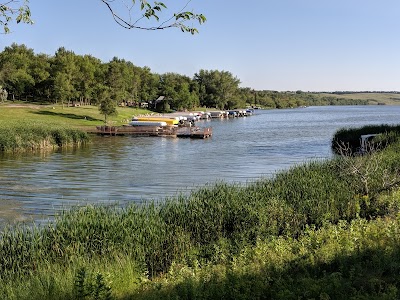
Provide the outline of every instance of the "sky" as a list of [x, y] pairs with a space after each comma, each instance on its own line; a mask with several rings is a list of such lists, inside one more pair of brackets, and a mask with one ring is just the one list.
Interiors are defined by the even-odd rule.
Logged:
[[[127, 60], [140, 67], [148, 66], [154, 73], [174, 72], [191, 77], [202, 69], [209, 70], [229, 71], [241, 81], [241, 86], [259, 90], [296, 91], [400, 91], [400, 0], [228, 0], [192, 0], [186, 9], [206, 15], [207, 21], [204, 25], [195, 25], [200, 34], [192, 35], [173, 29], [155, 31], [131, 30], [124, 29], [115, 23], [105, 5], [99, 0], [29, 0], [34, 25], [11, 25], [12, 34], [0, 35], [0, 51], [13, 43], [24, 44], [38, 53], [53, 55], [60, 46], [81, 55], [89, 54], [107, 63], [114, 57]], [[163, 0], [168, 8], [164, 17], [181, 9], [188, 0]], [[122, 6], [116, 6], [117, 11], [126, 16], [127, 12]], [[120, 2], [132, 0], [114, 0], [114, 4]]]

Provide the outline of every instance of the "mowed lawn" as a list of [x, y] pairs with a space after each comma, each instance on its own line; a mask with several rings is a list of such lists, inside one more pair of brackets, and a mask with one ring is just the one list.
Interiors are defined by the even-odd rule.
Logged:
[[[16, 121], [20, 122], [25, 121], [34, 121], [54, 124], [75, 126], [77, 127], [88, 126], [92, 126], [104, 124], [104, 115], [101, 114], [97, 106], [68, 107], [59, 105], [41, 105], [26, 103], [15, 103], [9, 101], [0, 104], [0, 123], [11, 123]], [[133, 115], [152, 113], [148, 110], [126, 107], [117, 107], [117, 115], [108, 117], [109, 122], [114, 125], [122, 125], [127, 123], [131, 120]]]

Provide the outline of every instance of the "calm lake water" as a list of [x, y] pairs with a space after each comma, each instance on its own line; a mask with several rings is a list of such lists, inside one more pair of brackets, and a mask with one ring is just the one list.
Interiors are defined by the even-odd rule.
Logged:
[[313, 107], [285, 110], [259, 110], [251, 117], [223, 120], [201, 121], [197, 126], [211, 126], [213, 130], [213, 138], [201, 140], [153, 137], [93, 137], [90, 145], [82, 148], [35, 154], [28, 154], [17, 156], [0, 156], [0, 222], [33, 219], [37, 221], [46, 220], [62, 209], [79, 204], [116, 202], [122, 205], [131, 202], [141, 202], [153, 199], [161, 200], [166, 196], [173, 196], [180, 192], [187, 192], [194, 188], [220, 180], [228, 182], [245, 183], [263, 177], [269, 177], [278, 171], [286, 169], [296, 164], [315, 159], [324, 159], [332, 156], [330, 145], [331, 139], [336, 130], [345, 127], [358, 127], [368, 124], [400, 124], [400, 106], [343, 106], [339, 107]]

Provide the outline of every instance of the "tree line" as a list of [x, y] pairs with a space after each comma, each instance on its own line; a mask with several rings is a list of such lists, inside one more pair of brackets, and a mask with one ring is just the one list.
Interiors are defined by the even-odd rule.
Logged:
[[14, 44], [3, 49], [0, 55], [0, 84], [2, 92], [10, 100], [23, 100], [31, 102], [68, 103], [83, 105], [98, 105], [106, 99], [117, 105], [121, 104], [138, 107], [143, 103], [154, 103], [158, 97], [164, 96], [168, 103], [168, 109], [184, 110], [199, 107], [211, 107], [221, 109], [232, 109], [251, 105], [274, 108], [284, 108], [315, 105], [338, 104], [361, 104], [352, 102], [348, 99], [343, 99], [334, 103], [331, 99], [323, 99], [310, 93], [294, 92], [259, 91], [249, 88], [240, 87], [240, 80], [229, 71], [209, 70], [201, 70], [192, 77], [175, 73], [156, 74], [147, 67], [135, 66], [132, 62], [115, 57], [110, 62], [103, 62], [99, 59], [90, 55], [78, 55], [71, 51], [61, 47], [53, 55], [43, 54], [37, 54], [25, 45]]

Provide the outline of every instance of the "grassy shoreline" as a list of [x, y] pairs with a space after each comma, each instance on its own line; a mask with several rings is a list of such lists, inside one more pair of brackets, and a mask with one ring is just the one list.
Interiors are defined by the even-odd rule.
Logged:
[[[21, 152], [43, 150], [69, 146], [76, 146], [88, 143], [89, 139], [84, 128], [93, 127], [104, 123], [103, 118], [96, 106], [70, 107], [63, 107], [59, 105], [43, 105], [19, 103], [8, 104], [0, 104], [0, 152]], [[116, 124], [122, 124], [126, 123], [131, 119], [133, 114], [147, 113], [147, 110], [122, 107], [118, 108], [119, 116], [110, 117], [110, 121]]]
[[89, 139], [88, 134], [80, 130], [69, 127], [56, 124], [42, 123], [29, 121], [21, 123], [11, 122], [5, 124], [0, 122], [0, 152], [12, 152], [10, 153], [43, 150], [75, 145], [77, 146], [88, 143]]
[[398, 175], [400, 171], [400, 143], [396, 142], [382, 151], [359, 157], [346, 157], [296, 166], [271, 178], [243, 185], [220, 183], [197, 190], [188, 195], [167, 199], [162, 202], [124, 208], [97, 206], [78, 207], [59, 216], [51, 226], [32, 228], [23, 226], [7, 229], [0, 236], [0, 296], [5, 299], [74, 299], [235, 299], [317, 299], [340, 299], [345, 295], [350, 299], [394, 299], [400, 295], [399, 264], [395, 258], [400, 252], [400, 197]]

